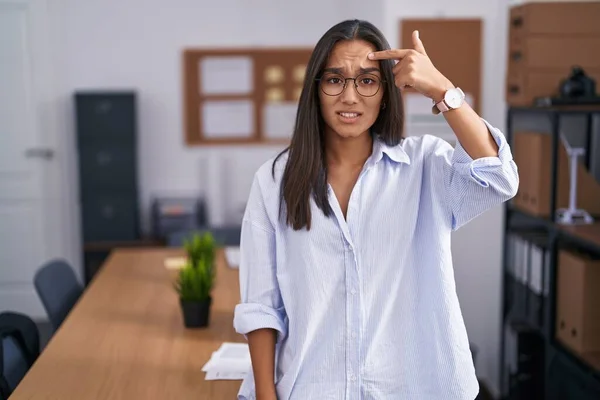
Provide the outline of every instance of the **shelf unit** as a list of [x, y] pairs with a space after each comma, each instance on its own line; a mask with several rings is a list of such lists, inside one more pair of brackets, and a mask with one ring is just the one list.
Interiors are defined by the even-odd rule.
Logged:
[[[553, 212], [546, 218], [535, 216], [518, 208], [511, 201], [505, 204], [502, 292], [501, 373], [500, 379], [502, 399], [575, 399], [600, 398], [600, 359], [583, 359], [562, 345], [555, 337], [556, 283], [558, 250], [562, 248], [574, 248], [600, 257], [600, 218], [591, 226], [566, 226], [557, 224]], [[588, 169], [591, 163], [590, 146], [594, 128], [594, 118], [600, 115], [600, 106], [571, 106], [567, 107], [509, 107], [507, 114], [506, 138], [512, 145], [515, 117], [532, 114], [545, 116], [550, 120], [552, 143], [550, 199], [550, 210], [556, 210], [557, 198], [557, 162], [560, 139], [559, 134], [561, 117], [577, 115], [586, 119], [586, 154], [585, 163]], [[547, 258], [547, 267], [542, 267], [541, 285], [548, 291], [535, 292], [527, 285], [521, 283], [514, 277], [510, 239], [514, 235], [522, 236], [543, 250]], [[522, 356], [515, 362], [530, 363], [529, 367], [544, 372], [540, 374], [517, 374], [507, 365], [516, 359], [507, 360], [507, 347], [508, 343], [507, 326], [511, 328], [511, 337], [516, 331], [525, 342], [539, 343], [541, 358], [530, 358]], [[531, 275], [530, 261], [525, 274]], [[529, 381], [527, 386], [518, 382]]]

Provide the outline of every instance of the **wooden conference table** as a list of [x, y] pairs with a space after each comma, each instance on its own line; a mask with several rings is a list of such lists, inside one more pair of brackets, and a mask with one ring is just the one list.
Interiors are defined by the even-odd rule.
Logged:
[[213, 293], [210, 324], [208, 328], [188, 329], [184, 327], [177, 296], [171, 284], [177, 273], [164, 267], [164, 260], [168, 257], [184, 255], [182, 250], [160, 248], [146, 249], [120, 249], [113, 252], [72, 311], [13, 394], [9, 400], [39, 399], [76, 400], [95, 399], [109, 400], [126, 399], [183, 399], [206, 400], [235, 399], [242, 381], [205, 381], [205, 374], [201, 369], [223, 342], [243, 342], [244, 338], [233, 330], [233, 310], [239, 299], [239, 286], [238, 271], [227, 267], [223, 251], [219, 251], [216, 283]]

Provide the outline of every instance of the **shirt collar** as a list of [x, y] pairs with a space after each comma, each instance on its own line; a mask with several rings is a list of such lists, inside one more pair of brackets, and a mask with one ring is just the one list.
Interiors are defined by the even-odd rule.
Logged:
[[380, 138], [376, 137], [373, 142], [373, 159], [374, 163], [378, 163], [382, 159], [384, 154], [387, 155], [388, 158], [397, 163], [405, 163], [410, 165], [410, 158], [406, 152], [400, 144], [395, 146], [389, 146], [383, 142]]

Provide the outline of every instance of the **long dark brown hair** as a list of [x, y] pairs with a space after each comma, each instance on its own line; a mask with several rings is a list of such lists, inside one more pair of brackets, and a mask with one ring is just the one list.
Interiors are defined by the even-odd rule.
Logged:
[[[310, 196], [314, 196], [317, 205], [327, 217], [333, 214], [328, 198], [327, 172], [324, 146], [325, 126], [320, 107], [318, 79], [326, 65], [331, 51], [339, 41], [350, 40], [364, 40], [374, 45], [377, 51], [389, 49], [390, 47], [382, 32], [369, 22], [360, 20], [346, 20], [329, 29], [316, 44], [308, 64], [299, 103], [294, 130], [290, 145], [275, 158], [272, 169], [274, 177], [276, 161], [285, 153], [289, 153], [280, 188], [280, 216], [284, 209], [285, 201], [286, 223], [296, 230], [305, 228], [310, 231], [311, 221]], [[370, 131], [372, 137], [378, 137], [388, 145], [395, 146], [401, 142], [403, 135], [403, 104], [400, 92], [395, 85], [392, 69], [394, 65], [393, 60], [380, 60], [380, 68], [384, 79], [383, 88], [384, 92], [382, 101], [385, 106], [380, 112]]]

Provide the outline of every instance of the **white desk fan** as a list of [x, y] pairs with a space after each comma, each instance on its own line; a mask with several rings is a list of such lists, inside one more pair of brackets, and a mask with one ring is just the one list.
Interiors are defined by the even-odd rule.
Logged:
[[588, 212], [582, 209], [576, 208], [577, 200], [577, 175], [578, 157], [585, 154], [585, 148], [575, 148], [570, 146], [565, 137], [561, 133], [561, 141], [565, 147], [570, 160], [570, 177], [569, 200], [568, 208], [563, 208], [556, 210], [556, 223], [569, 225], [592, 224], [594, 221]]

